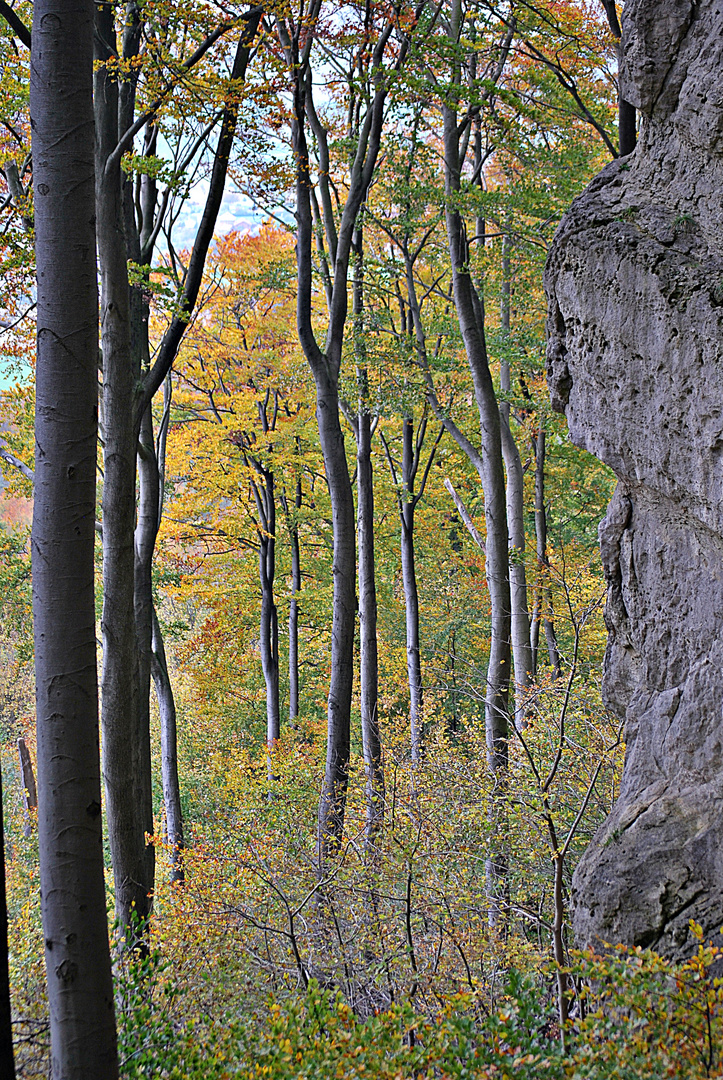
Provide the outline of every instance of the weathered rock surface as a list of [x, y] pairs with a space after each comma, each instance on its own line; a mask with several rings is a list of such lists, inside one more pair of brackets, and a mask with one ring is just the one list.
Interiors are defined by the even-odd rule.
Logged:
[[613, 468], [620, 482], [599, 533], [608, 588], [606, 616], [609, 632], [604, 678], [605, 702], [625, 720], [626, 756], [620, 798], [581, 861], [573, 881], [574, 926], [578, 940], [650, 945], [674, 957], [689, 951], [688, 921], [693, 917], [713, 936], [723, 927], [723, 0], [627, 0], [624, 10], [623, 91], [642, 113], [642, 131], [636, 153], [605, 168], [575, 203], [559, 228], [548, 263], [549, 328], [548, 379], [554, 406], [566, 414], [572, 438]]

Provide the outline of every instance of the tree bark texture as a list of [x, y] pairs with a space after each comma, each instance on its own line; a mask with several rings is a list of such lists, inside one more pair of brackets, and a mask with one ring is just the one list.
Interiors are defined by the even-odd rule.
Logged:
[[365, 835], [367, 844], [372, 848], [383, 823], [385, 790], [378, 708], [378, 670], [377, 605], [374, 551], [374, 511], [373, 470], [371, 458], [371, 416], [368, 409], [366, 370], [358, 373], [358, 380], [362, 389], [356, 425], [357, 447], [357, 509], [360, 648], [360, 699], [362, 742], [365, 771], [365, 788], [366, 808]]
[[316, 377], [317, 389], [317, 418], [326, 476], [331, 497], [333, 530], [333, 602], [331, 636], [331, 668], [327, 720], [327, 750], [324, 780], [319, 812], [319, 827], [322, 850], [331, 853], [342, 839], [348, 779], [350, 740], [350, 718], [354, 668], [353, 661], [354, 633], [356, 613], [355, 579], [356, 575], [355, 528], [354, 505], [343, 434], [340, 422], [337, 378], [320, 371]]
[[[289, 674], [289, 718], [292, 723], [299, 718], [299, 662], [298, 629], [299, 609], [298, 596], [301, 589], [301, 565], [298, 521], [296, 517], [290, 518], [288, 502], [284, 499], [284, 506], [287, 519], [291, 551], [291, 595], [288, 626], [289, 634], [288, 650]], [[297, 481], [295, 501], [295, 509], [298, 514], [302, 504], [302, 495], [301, 482]]]
[[161, 740], [161, 765], [164, 806], [166, 815], [166, 837], [171, 857], [171, 881], [179, 885], [186, 883], [183, 858], [184, 844], [183, 819], [178, 771], [177, 748], [177, 719], [175, 701], [170, 680], [164, 644], [155, 607], [152, 612], [153, 637], [152, 642], [151, 668], [159, 707]]
[[534, 445], [535, 457], [535, 519], [538, 572], [539, 577], [538, 596], [536, 604], [537, 626], [532, 644], [538, 648], [540, 621], [543, 624], [549, 660], [554, 679], [560, 678], [561, 664], [554, 621], [554, 613], [551, 590], [547, 579], [549, 574], [549, 562], [547, 554], [547, 513], [545, 503], [545, 473], [546, 439], [544, 428], [540, 426]]
[[2, 777], [0, 771], [0, 1075], [6, 1080], [15, 1080], [16, 1075], [14, 1057], [12, 1028], [8, 949], [8, 923], [5, 875], [5, 847], [2, 793]]
[[[331, 501], [333, 529], [333, 590], [331, 640], [331, 667], [327, 715], [327, 754], [319, 811], [319, 857], [334, 853], [342, 839], [348, 781], [351, 706], [353, 682], [353, 653], [356, 612], [355, 582], [356, 576], [355, 523], [353, 497], [340, 418], [338, 384], [345, 323], [348, 309], [347, 289], [349, 261], [356, 220], [368, 182], [366, 166], [363, 170], [356, 161], [352, 170], [351, 185], [335, 245], [336, 255], [325, 352], [317, 344], [311, 320], [313, 224], [310, 193], [309, 156], [305, 132], [306, 92], [302, 75], [295, 71], [293, 141], [297, 164], [296, 189], [297, 217], [297, 323], [299, 339], [316, 383], [316, 413], [326, 477]], [[291, 50], [298, 61], [298, 41]]]
[[259, 576], [261, 592], [260, 635], [260, 651], [266, 690], [267, 722], [267, 746], [269, 754], [269, 775], [271, 779], [272, 769], [271, 756], [280, 736], [279, 656], [278, 615], [275, 599], [276, 547], [276, 507], [275, 484], [273, 471], [259, 467], [260, 481], [252, 484], [259, 516], [258, 534], [259, 546]]
[[141, 358], [132, 331], [123, 181], [120, 161], [114, 153], [118, 142], [120, 109], [118, 80], [104, 65], [117, 55], [113, 8], [102, 4], [96, 12], [96, 68], [95, 79], [97, 239], [101, 287], [101, 337], [103, 361], [102, 415], [104, 432], [103, 539], [103, 692], [102, 696], [103, 764], [118, 919], [128, 935], [134, 917], [143, 925], [150, 915], [154, 876], [154, 851], [145, 838], [154, 831], [150, 797], [150, 734], [142, 730], [139, 659], [135, 620], [135, 487], [137, 436], [133, 412]]
[[468, 247], [461, 215], [454, 202], [460, 187], [461, 170], [456, 115], [450, 107], [444, 106], [446, 209], [446, 221], [453, 276], [453, 295], [468, 362], [472, 375], [480, 422], [481, 448], [478, 464], [485, 502], [486, 538], [486, 573], [491, 605], [491, 641], [486, 683], [486, 736], [490, 764], [494, 771], [507, 769], [508, 711], [511, 650], [511, 610], [506, 493], [501, 443], [501, 419], [488, 362], [482, 304], [473, 284], [469, 270]]
[[[455, 105], [449, 99], [443, 106], [445, 186], [445, 216], [451, 264], [454, 302], [471, 374], [480, 421], [481, 453], [476, 458], [484, 496], [486, 528], [485, 565], [491, 608], [491, 638], [486, 683], [485, 718], [488, 759], [495, 780], [490, 807], [490, 851], [486, 865], [489, 925], [496, 930], [504, 921], [508, 897], [504, 796], [508, 761], [508, 722], [511, 645], [511, 605], [506, 494], [501, 435], [501, 417], [488, 362], [483, 301], [473, 284], [469, 264], [469, 245], [458, 202], [461, 185], [460, 133]], [[462, 32], [462, 12], [459, 0], [454, 0], [450, 25], [450, 40], [456, 46]], [[459, 84], [461, 76], [459, 63], [455, 59], [451, 82]]]
[[18, 738], [18, 747], [23, 800], [25, 814], [24, 835], [29, 838], [32, 834], [32, 822], [30, 809], [37, 810], [38, 803], [37, 798], [37, 790], [30, 753], [24, 738]]
[[423, 692], [419, 627], [419, 603], [416, 571], [414, 527], [417, 499], [414, 494], [415, 468], [414, 424], [412, 416], [404, 416], [402, 423], [402, 487], [399, 507], [401, 522], [401, 560], [405, 605], [405, 621], [407, 668], [410, 693], [410, 726], [412, 762], [416, 764], [421, 760], [423, 749]]
[[34, 7], [30, 98], [35, 204], [37, 287], [36, 453], [32, 549], [39, 801], [38, 820], [42, 912], [50, 1019], [52, 1070], [55, 1080], [117, 1080], [118, 1068], [103, 870], [94, 595], [95, 479], [96, 474], [98, 319], [95, 254], [92, 78], [94, 4], [86, 0], [38, 0]]
[[[515, 722], [518, 727], [524, 724], [524, 702], [533, 677], [533, 670], [525, 558], [524, 477], [520, 452], [511, 429], [511, 410], [509, 400], [502, 399], [499, 405], [501, 445], [506, 475], [506, 493], [509, 557], [509, 570], [511, 613], [511, 630], [515, 693]], [[501, 324], [503, 342], [508, 344], [511, 328], [511, 240], [508, 233], [503, 237], [502, 269]], [[501, 360], [500, 383], [502, 394], [509, 396], [511, 389], [509, 358], [504, 353]]]

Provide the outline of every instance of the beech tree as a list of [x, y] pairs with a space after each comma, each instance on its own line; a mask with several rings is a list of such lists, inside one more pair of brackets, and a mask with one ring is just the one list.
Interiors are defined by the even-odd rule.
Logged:
[[[151, 571], [161, 497], [158, 463], [154, 440], [151, 404], [171, 368], [194, 309], [223, 194], [238, 115], [238, 84], [244, 76], [260, 17], [259, 8], [244, 15], [224, 104], [205, 135], [220, 123], [206, 203], [187, 267], [178, 282], [177, 304], [152, 364], [148, 334], [148, 300], [141, 285], [129, 279], [129, 260], [149, 269], [168, 203], [169, 189], [160, 201], [152, 169], [142, 177], [137, 190], [123, 167], [123, 155], [132, 150], [135, 136], [146, 128], [143, 157], [153, 159], [157, 143], [156, 118], [179, 82], [238, 20], [224, 19], [207, 33], [195, 50], [161, 84], [154, 101], [137, 115], [138, 60], [144, 33], [144, 14], [136, 3], [128, 3], [122, 28], [117, 29], [113, 4], [104, 1], [97, 7], [95, 92], [97, 181], [98, 256], [101, 284], [104, 464], [103, 505], [104, 584], [103, 755], [117, 912], [123, 926], [129, 928], [134, 916], [144, 925], [151, 911], [155, 868], [154, 846], [146, 840], [153, 832], [150, 752], [149, 697], [152, 670], [159, 677], [164, 696], [160, 714], [172, 727], [165, 732], [167, 777], [175, 807], [166, 819], [179, 821], [180, 800], [173, 776], [172, 726], [167, 667], [161, 659], [159, 623], [154, 628]], [[117, 64], [127, 64], [130, 73], [119, 81]], [[136, 460], [138, 455], [139, 501], [136, 514]], [[177, 832], [170, 843], [177, 848], [183, 837]]]
[[[327, 757], [319, 813], [320, 853], [333, 852], [342, 839], [348, 776], [356, 603], [354, 586], [356, 574], [354, 506], [340, 415], [339, 382], [348, 309], [348, 275], [358, 216], [374, 175], [382, 141], [387, 98], [407, 59], [412, 33], [418, 34], [423, 4], [403, 23], [397, 10], [390, 13], [370, 7], [363, 18], [359, 36], [345, 57], [349, 148], [345, 169], [346, 196], [342, 204], [333, 193], [328, 129], [320, 116], [314, 94], [312, 53], [322, 8], [322, 0], [313, 0], [294, 18], [277, 17], [277, 30], [290, 81], [292, 144], [295, 160], [296, 251], [297, 255], [297, 322], [299, 339], [315, 381], [320, 440], [332, 506], [334, 544], [331, 678], [328, 699]], [[320, 345], [312, 319], [313, 247], [315, 239], [320, 255], [328, 309], [324, 346]], [[307, 135], [307, 124], [313, 135], [317, 154], [316, 183]], [[320, 206], [313, 188], [319, 186]]]
[[92, 84], [94, 3], [89, 0], [42, 0], [34, 5], [30, 102], [32, 134], [37, 282], [36, 455], [32, 548], [39, 798], [38, 820], [43, 926], [50, 1012], [53, 1075], [63, 1080], [116, 1080], [118, 1069], [103, 870], [94, 595], [94, 563], [97, 414], [98, 307], [95, 262], [95, 221]]
[[4, 816], [2, 810], [2, 778], [0, 774], [0, 1073], [9, 1080], [16, 1079], [13, 1043], [8, 953], [8, 921], [5, 874], [5, 847]]

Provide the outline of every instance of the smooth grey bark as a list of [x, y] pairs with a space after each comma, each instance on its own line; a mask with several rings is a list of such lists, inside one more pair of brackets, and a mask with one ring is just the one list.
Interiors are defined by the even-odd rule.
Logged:
[[[127, 258], [149, 265], [159, 224], [155, 181], [144, 177], [139, 198], [140, 220], [136, 219], [132, 185], [120, 169], [123, 152], [132, 148], [134, 134], [153, 119], [161, 99], [139, 119], [135, 119], [135, 75], [121, 81], [108, 75], [103, 63], [118, 56], [112, 6], [101, 3], [97, 14], [96, 47], [99, 63], [96, 74], [98, 246], [102, 287], [103, 411], [105, 443], [104, 524], [104, 667], [103, 690], [104, 765], [118, 914], [122, 925], [128, 927], [134, 910], [142, 928], [150, 914], [155, 865], [154, 848], [144, 838], [153, 832], [151, 789], [149, 707], [152, 629], [151, 563], [157, 527], [154, 521], [159, 503], [157, 462], [154, 457], [150, 403], [169, 371], [194, 308], [224, 188], [238, 112], [237, 90], [234, 86], [223, 112], [206, 204], [189, 263], [178, 312], [172, 320], [152, 369], [148, 359], [148, 309], [140, 289], [128, 286]], [[138, 53], [143, 23], [137, 3], [127, 3], [121, 54], [127, 61]], [[261, 12], [249, 11], [233, 64], [232, 79], [244, 77]], [[212, 33], [184, 65], [189, 70], [227, 27], [227, 23]], [[135, 455], [141, 445], [139, 472], [141, 501], [137, 531], [135, 527]], [[146, 151], [152, 154], [156, 135], [152, 126], [146, 137]]]
[[118, 1080], [118, 1066], [103, 868], [94, 595], [95, 480], [96, 476], [98, 313], [95, 257], [94, 156], [92, 89], [94, 4], [87, 0], [38, 0], [34, 7], [30, 99], [34, 176], [37, 294], [36, 441], [32, 552], [39, 802], [38, 819], [42, 913], [50, 1020], [52, 1069], [55, 1080]]
[[[277, 523], [276, 494], [276, 480], [270, 459], [263, 459], [254, 453], [255, 435], [240, 433], [234, 440], [240, 445], [245, 466], [255, 474], [249, 482], [256, 506], [257, 515], [254, 521], [257, 533], [259, 560], [259, 580], [261, 595], [259, 634], [261, 661], [266, 691], [267, 737], [269, 781], [274, 779], [272, 759], [274, 747], [280, 737], [280, 702], [279, 683], [280, 679], [278, 613], [275, 597]], [[279, 393], [268, 388], [264, 398], [256, 403], [260, 427], [266, 439], [276, 428], [279, 410]]]
[[94, 94], [96, 130], [96, 208], [98, 253], [101, 289], [101, 341], [103, 361], [102, 413], [104, 441], [103, 528], [103, 767], [118, 919], [129, 941], [133, 936], [132, 923], [137, 920], [141, 932], [150, 917], [156, 856], [146, 837], [154, 832], [150, 780], [150, 736], [140, 698], [140, 672], [135, 610], [135, 568], [136, 454], [138, 439], [133, 410], [141, 373], [139, 342], [134, 338], [127, 262], [128, 246], [124, 199], [124, 180], [117, 151], [121, 121], [129, 121], [128, 99], [120, 100], [118, 79], [106, 65], [118, 56], [112, 5], [100, 4], [96, 13], [96, 64]]
[[383, 443], [396, 489], [401, 528], [400, 537], [400, 549], [403, 585], [405, 600], [405, 628], [408, 681], [410, 692], [410, 726], [412, 763], [417, 764], [421, 761], [424, 745], [424, 698], [421, 666], [420, 621], [415, 549], [415, 511], [423, 495], [436, 452], [444, 430], [442, 426], [427, 458], [419, 488], [415, 490], [427, 429], [427, 419], [424, 415], [415, 431], [414, 417], [408, 413], [402, 417], [402, 459], [400, 473], [396, 468], [387, 441], [383, 437]]
[[[301, 24], [293, 30], [279, 20], [278, 29], [294, 84], [292, 139], [296, 159], [297, 277], [297, 324], [299, 339], [314, 377], [317, 403], [316, 415], [332, 511], [333, 533], [333, 593], [331, 639], [331, 673], [328, 699], [326, 764], [319, 809], [319, 858], [337, 851], [343, 833], [349, 762], [354, 633], [356, 614], [355, 580], [356, 576], [354, 504], [339, 410], [339, 377], [348, 304], [347, 292], [349, 263], [358, 213], [372, 177], [379, 150], [386, 90], [377, 88], [359, 133], [350, 173], [348, 195], [342, 211], [338, 233], [333, 218], [329, 220], [328, 246], [333, 258], [325, 349], [319, 347], [312, 324], [312, 256], [313, 224], [310, 167], [305, 127], [310, 92], [308, 62], [313, 35], [301, 39]], [[374, 64], [379, 66], [387, 38], [383, 36], [374, 51]], [[316, 139], [324, 145], [325, 133], [320, 124]], [[322, 178], [322, 186], [328, 185], [328, 174]]]
[[372, 853], [383, 823], [385, 790], [378, 698], [378, 676], [377, 600], [375, 567], [373, 466], [371, 455], [371, 443], [377, 420], [372, 420], [365, 335], [363, 226], [360, 219], [354, 242], [355, 259], [353, 289], [353, 339], [357, 362], [356, 373], [358, 396], [356, 415], [345, 405], [345, 411], [351, 423], [356, 441], [358, 576], [358, 599], [360, 638], [360, 704], [362, 744], [365, 773], [365, 838], [368, 850]]
[[23, 802], [25, 814], [24, 834], [26, 838], [32, 836], [32, 824], [30, 812], [31, 809], [37, 810], [38, 803], [37, 796], [37, 789], [29, 750], [24, 739], [20, 737], [17, 742], [19, 757]]
[[152, 640], [151, 669], [159, 707], [161, 739], [161, 766], [164, 806], [166, 817], [166, 838], [171, 857], [171, 882], [181, 886], [185, 884], [183, 853], [185, 847], [182, 809], [178, 771], [177, 748], [177, 719], [175, 701], [170, 680], [164, 644], [156, 611], [153, 607], [152, 614], [153, 635]]
[[482, 303], [471, 279], [465, 229], [455, 199], [460, 189], [461, 169], [456, 113], [450, 106], [444, 106], [445, 149], [446, 221], [453, 276], [453, 295], [473, 384], [480, 422], [481, 452], [476, 459], [485, 501], [486, 539], [486, 574], [491, 604], [491, 641], [486, 684], [486, 733], [490, 764], [495, 771], [507, 769], [508, 712], [511, 650], [511, 608], [508, 547], [507, 501], [501, 442], [501, 421], [487, 356]]
[[2, 794], [2, 777], [0, 772], [0, 1075], [6, 1080], [15, 1080], [16, 1075], [13, 1044], [8, 947], [8, 921], [6, 897], [4, 820]]
[[297, 479], [293, 513], [290, 509], [285, 493], [281, 493], [281, 501], [287, 524], [291, 553], [291, 594], [288, 625], [289, 706], [289, 716], [292, 726], [299, 716], [299, 643], [298, 639], [299, 609], [298, 595], [301, 589], [301, 567], [298, 513], [302, 505], [302, 492], [301, 481]]
[[[280, 737], [279, 658], [278, 615], [274, 592], [275, 585], [276, 547], [276, 512], [275, 481], [273, 471], [259, 467], [262, 483], [252, 482], [252, 487], [258, 510], [259, 574], [261, 590], [260, 647], [262, 666], [266, 689], [267, 721], [267, 745], [270, 755]], [[272, 768], [270, 756], [269, 763], [270, 775]]]
[[419, 633], [419, 603], [416, 570], [414, 526], [417, 500], [414, 495], [414, 484], [418, 455], [414, 453], [414, 421], [412, 416], [404, 416], [402, 422], [402, 463], [400, 512], [401, 530], [400, 542], [402, 574], [405, 602], [405, 621], [407, 668], [410, 693], [410, 721], [412, 762], [420, 763], [423, 750], [423, 690]]
[[377, 602], [375, 573], [373, 468], [371, 458], [372, 420], [369, 408], [367, 371], [358, 368], [357, 377], [360, 389], [359, 406], [355, 426], [357, 446], [357, 510], [360, 649], [360, 700], [362, 743], [365, 771], [365, 838], [368, 846], [373, 847], [383, 823], [385, 804], [385, 787], [379, 717], [378, 678]]
[[547, 512], [545, 502], [545, 472], [546, 438], [544, 428], [540, 425], [537, 435], [533, 442], [535, 455], [535, 519], [538, 572], [540, 580], [537, 593], [535, 627], [530, 639], [535, 650], [534, 664], [538, 663], [539, 622], [543, 624], [549, 660], [554, 680], [561, 676], [561, 663], [554, 622], [554, 612], [551, 589], [546, 579], [549, 574], [549, 562], [547, 552]]
[[[525, 699], [533, 678], [533, 667], [525, 560], [524, 475], [520, 453], [511, 428], [511, 409], [509, 399], [511, 388], [509, 357], [503, 351], [500, 370], [500, 387], [503, 397], [499, 405], [501, 444], [506, 476], [506, 497], [509, 551], [509, 569], [511, 612], [511, 630], [515, 693], [515, 723], [518, 728], [524, 724]], [[511, 239], [508, 231], [503, 238], [502, 253], [502, 282], [500, 310], [503, 345], [508, 343], [511, 330]]]
[[[486, 537], [486, 574], [491, 606], [491, 639], [486, 684], [485, 717], [488, 760], [496, 782], [490, 806], [491, 847], [486, 867], [489, 902], [488, 916], [490, 925], [493, 929], [503, 923], [507, 893], [507, 864], [503, 799], [508, 765], [509, 693], [511, 649], [511, 604], [506, 493], [501, 440], [501, 418], [489, 367], [486, 345], [484, 303], [473, 283], [469, 263], [469, 244], [459, 206], [462, 172], [460, 142], [465, 126], [458, 123], [454, 94], [461, 78], [460, 62], [455, 59], [452, 66], [450, 94], [442, 106], [444, 129], [445, 214], [451, 264], [454, 302], [471, 374], [480, 422], [481, 454], [476, 455], [485, 503]], [[462, 30], [462, 14], [460, 0], [453, 0], [449, 32], [451, 45], [457, 47]]]

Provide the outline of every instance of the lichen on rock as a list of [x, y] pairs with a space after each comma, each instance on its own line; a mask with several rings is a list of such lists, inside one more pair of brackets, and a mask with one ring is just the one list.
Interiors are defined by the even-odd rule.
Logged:
[[557, 232], [548, 261], [548, 380], [553, 405], [566, 415], [572, 439], [613, 468], [620, 482], [599, 534], [608, 590], [606, 616], [609, 632], [603, 687], [606, 703], [625, 720], [626, 756], [619, 799], [579, 864], [573, 880], [574, 929], [578, 940], [648, 945], [674, 957], [689, 951], [689, 919], [694, 918], [713, 937], [723, 925], [723, 2], [701, 0], [628, 0], [623, 11], [622, 91], [641, 112], [641, 133], [635, 153], [609, 164], [574, 203]]

